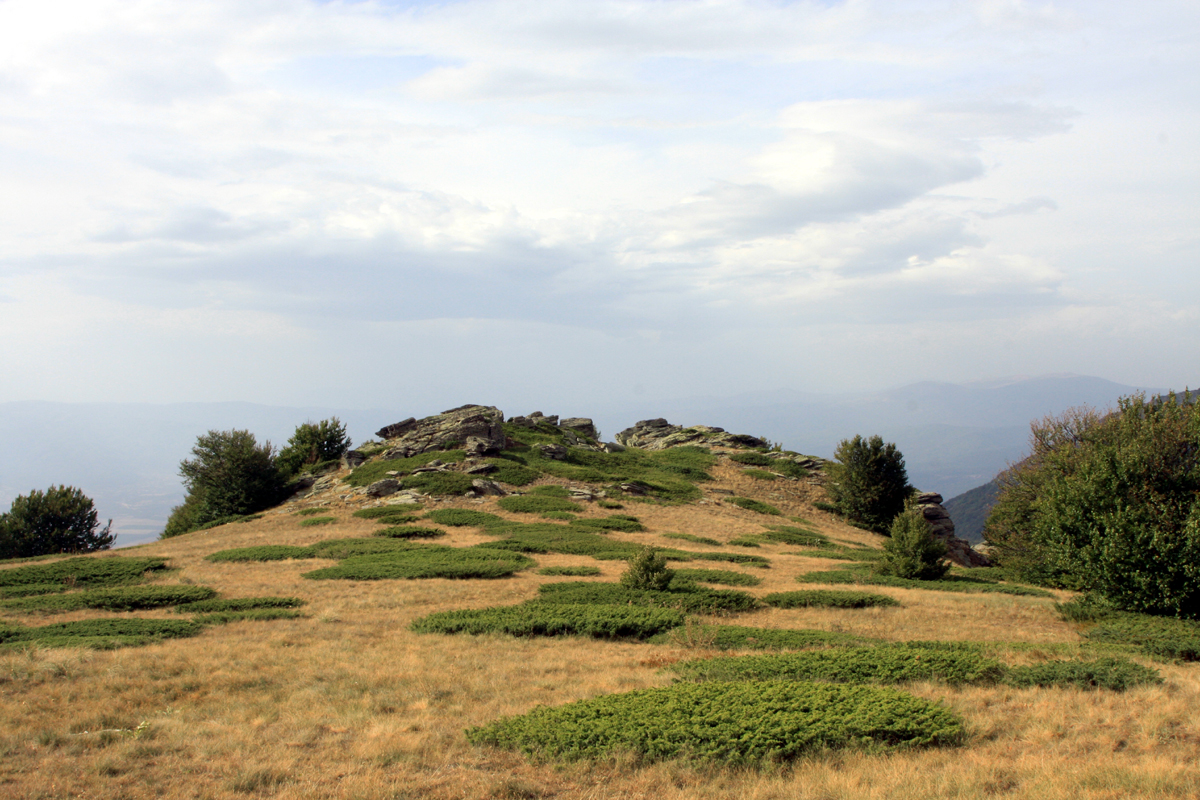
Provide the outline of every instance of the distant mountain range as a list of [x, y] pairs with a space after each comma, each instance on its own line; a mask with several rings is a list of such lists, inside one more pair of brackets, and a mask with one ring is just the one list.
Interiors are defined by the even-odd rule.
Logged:
[[[1092, 377], [1049, 376], [963, 385], [923, 382], [880, 392], [836, 395], [782, 391], [726, 397], [688, 398], [652, 406], [599, 409], [543, 409], [548, 413], [593, 416], [605, 439], [642, 418], [666, 417], [675, 424], [706, 424], [760, 436], [806, 454], [831, 457], [838, 441], [856, 434], [879, 434], [898, 445], [906, 460], [911, 482], [922, 490], [937, 491], [949, 498], [985, 483], [1007, 465], [1025, 456], [1029, 421], [1082, 404], [1107, 407], [1139, 389]], [[94, 499], [102, 519], [113, 518], [119, 546], [153, 540], [161, 530], [172, 507], [182, 501], [183, 491], [177, 472], [180, 460], [188, 456], [197, 436], [210, 429], [244, 428], [281, 446], [299, 423], [338, 415], [356, 443], [370, 438], [379, 427], [405, 418], [441, 411], [403, 408], [359, 410], [313, 407], [280, 407], [241, 403], [125, 404], [83, 404], [19, 402], [0, 404], [0, 510], [6, 510], [15, 496], [56, 484], [76, 485]], [[488, 403], [485, 391], [447, 404], [447, 408], [466, 402]], [[510, 415], [529, 413], [537, 405], [503, 410]]]

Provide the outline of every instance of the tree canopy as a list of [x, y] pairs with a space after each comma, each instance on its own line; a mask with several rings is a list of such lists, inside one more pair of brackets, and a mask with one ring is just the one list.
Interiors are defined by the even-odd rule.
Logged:
[[270, 442], [258, 443], [253, 434], [246, 430], [210, 431], [198, 437], [192, 451], [194, 458], [182, 460], [179, 470], [188, 493], [183, 504], [173, 510], [162, 536], [167, 537], [188, 532], [216, 520], [255, 513], [281, 500], [284, 481], [275, 462], [275, 451]]
[[111, 519], [102, 529], [92, 500], [75, 487], [53, 486], [44, 492], [35, 490], [14, 500], [9, 512], [0, 516], [0, 558], [13, 558], [62, 553], [81, 553], [109, 549], [117, 536], [111, 530]]
[[908, 482], [903, 456], [893, 443], [886, 443], [877, 435], [865, 439], [857, 434], [853, 439], [840, 441], [835, 453], [835, 461], [825, 467], [828, 477], [827, 490], [831, 500], [841, 514], [854, 524], [881, 533], [887, 533], [894, 518], [904, 510], [905, 502], [914, 490]]

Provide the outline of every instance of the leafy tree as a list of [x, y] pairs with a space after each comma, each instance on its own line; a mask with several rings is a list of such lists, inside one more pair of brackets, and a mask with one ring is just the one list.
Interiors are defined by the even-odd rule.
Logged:
[[194, 458], [183, 460], [180, 465], [180, 474], [188, 491], [185, 502], [174, 509], [163, 534], [164, 538], [193, 530], [209, 522], [223, 518], [250, 514], [264, 509], [281, 499], [284, 482], [275, 460], [275, 452], [270, 442], [258, 443], [253, 434], [246, 430], [210, 431], [199, 437], [192, 451]]
[[853, 439], [840, 441], [835, 453], [836, 460], [825, 467], [828, 477], [827, 490], [831, 500], [841, 514], [854, 524], [879, 533], [887, 533], [893, 519], [904, 510], [905, 502], [914, 490], [909, 484], [902, 454], [892, 442], [885, 444], [879, 435], [865, 439], [857, 435]]
[[1170, 398], [1150, 401], [1139, 395], [1120, 400], [1118, 411], [1103, 416], [1085, 408], [1033, 424], [1033, 454], [1006, 474], [999, 500], [984, 530], [1000, 564], [1016, 569], [1026, 579], [1096, 593], [1121, 610], [1200, 618], [1200, 407]]
[[947, 549], [945, 543], [935, 537], [920, 509], [914, 508], [903, 512], [894, 519], [890, 528], [890, 538], [884, 545], [884, 558], [880, 565], [880, 572], [898, 577], [922, 580], [935, 580], [944, 576], [951, 566], [946, 559]]
[[117, 536], [111, 532], [111, 520], [101, 529], [92, 501], [77, 488], [65, 486], [53, 486], [44, 492], [36, 490], [15, 499], [8, 514], [0, 515], [0, 558], [16, 558], [48, 554], [89, 552], [109, 549]]
[[296, 475], [306, 467], [339, 458], [350, 449], [351, 443], [343, 424], [336, 416], [318, 423], [306, 422], [298, 426], [286, 445], [279, 453], [276, 462], [282, 475], [286, 478]]
[[666, 567], [666, 560], [653, 546], [645, 546], [629, 562], [627, 570], [621, 575], [620, 582], [623, 586], [634, 589], [639, 589], [666, 590], [674, 577], [674, 571]]

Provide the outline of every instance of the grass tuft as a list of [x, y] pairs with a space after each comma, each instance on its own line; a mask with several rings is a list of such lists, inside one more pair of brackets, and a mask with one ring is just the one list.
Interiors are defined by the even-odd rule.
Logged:
[[742, 508], [759, 513], [774, 516], [782, 516], [782, 512], [773, 506], [750, 498], [740, 497], [727, 497], [723, 501]]

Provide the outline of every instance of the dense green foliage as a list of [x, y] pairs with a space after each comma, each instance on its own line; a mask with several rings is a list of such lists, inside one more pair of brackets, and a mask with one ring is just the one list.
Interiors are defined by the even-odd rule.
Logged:
[[761, 534], [762, 538], [774, 542], [796, 546], [821, 547], [830, 545], [829, 539], [821, 533], [804, 528], [792, 526], [772, 526], [771, 529]]
[[904, 510], [905, 502], [914, 489], [909, 484], [902, 455], [892, 443], [885, 444], [880, 436], [872, 436], [868, 440], [856, 435], [853, 439], [840, 441], [835, 453], [835, 461], [828, 463], [825, 468], [827, 479], [826, 488], [833, 505], [849, 522], [879, 533], [887, 533], [894, 518]]
[[374, 535], [380, 537], [385, 537], [402, 539], [425, 538], [437, 538], [445, 535], [445, 531], [438, 528], [411, 526], [393, 526], [377, 531]]
[[902, 683], [918, 681], [939, 681], [952, 684], [995, 683], [1003, 677], [1004, 669], [1000, 663], [982, 655], [978, 647], [957, 643], [896, 643], [865, 647], [844, 647], [796, 653], [708, 658], [677, 663], [670, 668], [684, 679], [710, 681], [747, 680], [817, 680], [850, 683]]
[[166, 561], [160, 558], [107, 556], [103, 557], [78, 557], [42, 564], [33, 564], [0, 571], [0, 587], [32, 586], [39, 585], [75, 588], [93, 588], [134, 584], [144, 582], [147, 573], [166, 569]]
[[628, 605], [672, 608], [691, 613], [715, 614], [748, 611], [759, 606], [753, 596], [741, 591], [711, 589], [692, 585], [664, 590], [630, 588], [619, 584], [602, 582], [564, 582], [545, 584], [539, 587], [539, 598], [542, 602], [562, 604]]
[[307, 547], [284, 545], [263, 545], [250, 547], [230, 549], [216, 552], [206, 556], [205, 560], [212, 562], [245, 562], [268, 561], [312, 558], [312, 550]]
[[729, 683], [678, 684], [668, 687], [600, 697], [553, 708], [539, 707], [524, 715], [507, 718], [466, 732], [472, 744], [518, 749], [536, 758], [595, 759], [630, 753], [647, 761], [679, 757], [727, 765], [787, 761], [813, 751], [844, 747], [905, 747], [954, 744], [963, 738], [962, 722], [946, 707], [887, 688], [791, 682], [739, 682]]
[[320, 516], [316, 517], [310, 517], [299, 522], [299, 527], [312, 527], [326, 525], [335, 523], [338, 520], [334, 517], [328, 516]]
[[1090, 625], [1083, 631], [1084, 637], [1096, 643], [1126, 645], [1152, 656], [1200, 662], [1200, 622], [1184, 619], [1152, 616], [1114, 610], [1110, 604], [1086, 596], [1057, 606], [1059, 612], [1066, 620]]
[[671, 585], [677, 587], [685, 583], [709, 583], [733, 586], [756, 586], [762, 583], [761, 578], [745, 573], [728, 570], [691, 568], [674, 570], [674, 580]]
[[665, 538], [687, 541], [699, 544], [714, 546], [720, 546], [721, 542], [712, 538], [696, 536], [692, 534], [682, 533], [668, 532], [660, 534]]
[[579, 512], [583, 510], [579, 504], [565, 498], [542, 495], [528, 495], [524, 496], [513, 496], [501, 498], [497, 504], [500, 508], [510, 512], [523, 513], [539, 513], [557, 511]]
[[104, 619], [91, 619], [36, 627], [0, 626], [0, 645], [22, 647], [32, 644], [47, 647], [88, 647], [96, 649], [110, 649], [127, 646], [139, 646], [167, 639], [195, 636], [203, 630], [203, 626], [197, 622], [186, 620], [123, 618], [108, 618]]
[[884, 544], [884, 556], [877, 568], [881, 574], [916, 580], [936, 580], [941, 578], [949, 571], [950, 565], [946, 558], [948, 552], [945, 544], [934, 536], [921, 511], [914, 508], [899, 514], [893, 521], [890, 528], [890, 537]]
[[733, 650], [800, 650], [809, 648], [862, 643], [862, 639], [848, 634], [808, 629], [784, 629], [721, 625], [690, 624], [652, 638], [651, 642], [706, 649]]
[[629, 562], [627, 568], [620, 577], [620, 584], [627, 589], [661, 591], [666, 590], [674, 578], [674, 571], [666, 567], [666, 560], [655, 548], [648, 546], [641, 549]]
[[437, 524], [456, 527], [463, 526], [485, 527], [498, 524], [503, 524], [508, 521], [494, 514], [464, 509], [440, 509], [429, 512], [425, 518]]
[[192, 451], [194, 458], [182, 460], [180, 470], [187, 493], [184, 503], [173, 510], [162, 535], [165, 538], [193, 531], [207, 523], [227, 517], [251, 514], [263, 510], [282, 499], [284, 479], [275, 462], [275, 450], [268, 441], [260, 445], [248, 430], [210, 431], [199, 437]]
[[751, 498], [739, 497], [725, 497], [723, 501], [748, 510], [763, 514], [775, 516], [781, 516], [782, 512], [773, 506]]
[[771, 465], [775, 460], [760, 452], [754, 451], [734, 453], [729, 455], [730, 460], [740, 464], [761, 467]]
[[1051, 592], [1033, 587], [974, 578], [962, 575], [949, 574], [938, 580], [918, 580], [874, 573], [870, 564], [861, 564], [846, 569], [809, 572], [796, 577], [796, 581], [803, 583], [849, 584], [874, 585], [969, 593], [995, 593], [1019, 596], [1052, 597]]
[[[295, 512], [295, 516], [308, 517], [328, 512], [330, 510], [325, 507], [319, 507], [315, 508], [308, 508]], [[357, 517], [357, 512], [354, 513]]]
[[382, 520], [388, 524], [392, 524], [392, 518], [398, 516], [410, 517], [422, 510], [422, 506], [418, 504], [394, 504], [356, 510], [352, 515], [357, 518]]
[[214, 597], [217, 593], [209, 587], [190, 585], [151, 585], [102, 588], [58, 594], [50, 594], [3, 601], [0, 606], [7, 610], [22, 612], [36, 611], [52, 613], [59, 613], [85, 609], [96, 609], [110, 611], [127, 611], [165, 607], [204, 600]]
[[385, 580], [390, 579], [455, 578], [459, 579], [507, 577], [517, 571], [534, 565], [533, 560], [514, 552], [476, 548], [457, 548], [433, 545], [410, 545], [407, 549], [390, 552], [349, 557], [335, 566], [304, 573], [302, 577], [315, 579]]
[[592, 518], [583, 518], [572, 520], [570, 524], [580, 527], [609, 531], [640, 532], [647, 530], [637, 518], [626, 515], [613, 515], [608, 517]]
[[[757, 555], [742, 553], [714, 552], [672, 551], [664, 551], [669, 560], [700, 560], [719, 561], [742, 564], [760, 568], [769, 568], [769, 559]], [[680, 552], [686, 557], [680, 558], [671, 553]]]
[[401, 479], [400, 484], [402, 488], [415, 490], [432, 495], [456, 496], [463, 495], [471, 491], [473, 487], [473, 477], [459, 472], [445, 471], [429, 471], [414, 474]]
[[363, 487], [392, 476], [388, 472], [396, 472], [400, 477], [411, 474], [412, 470], [436, 460], [446, 463], [455, 463], [467, 458], [464, 450], [450, 450], [448, 451], [432, 451], [405, 458], [387, 459], [380, 459], [360, 465], [346, 478], [346, 483], [358, 487]]
[[823, 607], [853, 609], [875, 607], [891, 607], [900, 606], [899, 602], [890, 596], [867, 592], [839, 590], [799, 590], [787, 592], [771, 593], [761, 598], [762, 602], [770, 606], [781, 608]]
[[742, 471], [743, 475], [754, 479], [772, 481], [777, 480], [777, 476], [771, 472], [759, 469], [750, 468]]
[[294, 597], [270, 597], [220, 598], [209, 599], [177, 605], [173, 610], [178, 613], [238, 612], [257, 609], [296, 608], [306, 604], [304, 600]]
[[1049, 661], [1034, 665], [1008, 668], [1004, 680], [1006, 684], [1020, 688], [1035, 687], [1060, 687], [1082, 689], [1104, 689], [1114, 691], [1123, 691], [1134, 686], [1163, 683], [1159, 673], [1155, 670], [1122, 658], [1105, 658], [1092, 661], [1070, 660]]
[[1121, 399], [1118, 411], [1103, 417], [1089, 410], [1076, 410], [1032, 424], [1032, 455], [1000, 477], [1001, 492], [986, 525], [985, 535], [999, 563], [1021, 571], [1027, 579], [1100, 594], [1123, 610], [1171, 616], [1200, 617], [1200, 405], [1179, 403], [1172, 397], [1151, 402], [1139, 396]]
[[0, 559], [22, 558], [49, 554], [94, 552], [109, 549], [117, 536], [111, 532], [111, 521], [101, 529], [92, 500], [75, 487], [63, 486], [52, 486], [44, 492], [37, 490], [13, 499], [9, 512], [0, 515]]
[[414, 621], [410, 628], [419, 633], [462, 633], [475, 634], [498, 633], [516, 636], [554, 636], [575, 635], [599, 638], [625, 638], [644, 639], [683, 624], [683, 614], [669, 609], [611, 605], [578, 605], [529, 602], [516, 606], [497, 607], [478, 610], [463, 610], [436, 613]]
[[298, 426], [286, 445], [278, 454], [276, 462], [282, 476], [286, 479], [300, 473], [304, 468], [339, 459], [350, 449], [351, 441], [347, 434], [346, 428], [336, 416], [317, 423], [306, 422]]
[[597, 567], [591, 566], [550, 566], [541, 568], [537, 570], [537, 574], [551, 576], [571, 576], [584, 577], [597, 576], [601, 574], [601, 570]]

